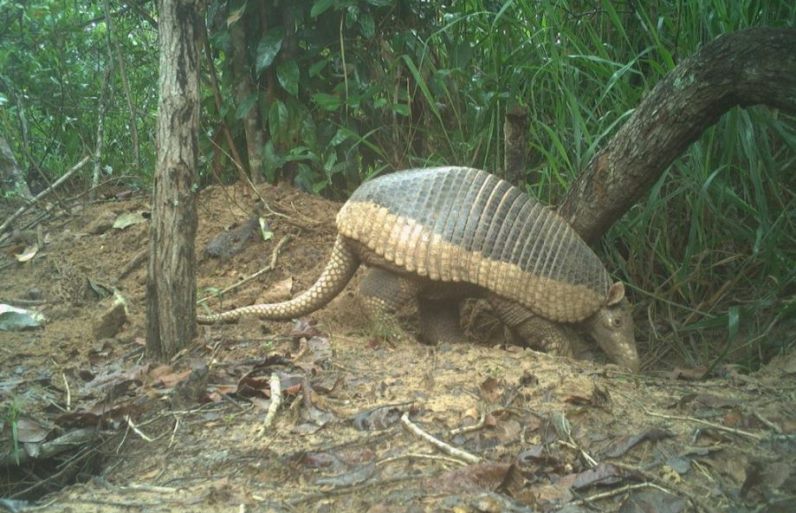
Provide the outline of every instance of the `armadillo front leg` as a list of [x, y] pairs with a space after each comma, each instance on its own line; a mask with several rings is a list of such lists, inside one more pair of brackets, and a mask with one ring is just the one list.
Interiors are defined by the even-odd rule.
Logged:
[[569, 329], [565, 326], [540, 317], [517, 303], [503, 298], [493, 294], [489, 294], [488, 301], [501, 321], [509, 327], [515, 335], [531, 347], [542, 351], [563, 356], [573, 356], [579, 344], [579, 336], [574, 329]]
[[377, 267], [370, 269], [360, 284], [360, 293], [363, 305], [377, 335], [392, 340], [408, 340], [412, 338], [403, 329], [398, 318], [398, 314], [402, 308], [413, 305], [421, 288], [420, 284], [417, 280]]

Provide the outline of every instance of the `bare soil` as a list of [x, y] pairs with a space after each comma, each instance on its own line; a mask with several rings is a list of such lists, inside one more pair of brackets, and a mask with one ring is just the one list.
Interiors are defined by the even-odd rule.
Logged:
[[[48, 318], [44, 329], [0, 332], [0, 510], [28, 507], [47, 512], [186, 511], [396, 511], [624, 511], [796, 511], [796, 357], [785, 355], [749, 376], [725, 365], [704, 379], [696, 369], [668, 369], [660, 362], [648, 362], [641, 375], [628, 374], [610, 365], [564, 359], [505, 344], [500, 330], [476, 304], [468, 309], [468, 341], [433, 347], [414, 342], [389, 345], [374, 337], [359, 308], [354, 282], [327, 307], [296, 323], [243, 320], [240, 324], [200, 327], [200, 336], [167, 365], [148, 362], [144, 355], [146, 262], [142, 260], [120, 279], [122, 272], [148, 245], [148, 197], [94, 202], [48, 218], [32, 231], [23, 230], [35, 214], [24, 216], [13, 242], [0, 245], [0, 302], [40, 311]], [[199, 296], [212, 311], [282, 298], [308, 287], [321, 272], [335, 235], [334, 217], [339, 205], [290, 188], [263, 186], [260, 191], [270, 208], [282, 215], [262, 211], [271, 238], [250, 237], [239, 253], [215, 258], [203, 253], [208, 241], [251, 220], [255, 197], [241, 186], [207, 188], [199, 194], [198, 274]], [[113, 305], [112, 289], [127, 302], [123, 325], [100, 328], [102, 316]], [[143, 213], [142, 221], [122, 229], [107, 227], [122, 214]], [[226, 293], [217, 292], [268, 267], [275, 257], [275, 268]], [[15, 258], [38, 240], [41, 246], [33, 258], [21, 263]], [[279, 377], [282, 404], [273, 410], [273, 376]], [[638, 318], [643, 352], [652, 343], [643, 331], [648, 319]], [[0, 206], [0, 218], [14, 210]]]

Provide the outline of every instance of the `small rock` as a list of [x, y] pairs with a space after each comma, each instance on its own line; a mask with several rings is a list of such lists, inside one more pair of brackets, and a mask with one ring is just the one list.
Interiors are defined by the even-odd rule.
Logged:
[[41, 300], [44, 296], [43, 292], [40, 288], [36, 287], [32, 287], [26, 291], [23, 295], [23, 299], [36, 300]]
[[259, 224], [258, 217], [255, 216], [239, 226], [233, 229], [221, 233], [207, 243], [204, 249], [204, 256], [211, 258], [219, 258], [224, 260], [242, 251], [249, 242], [254, 239]]
[[98, 235], [102, 234], [106, 232], [112, 228], [115, 220], [115, 215], [110, 212], [106, 212], [106, 213], [95, 219], [86, 227], [86, 232], [93, 235]]
[[127, 319], [127, 312], [125, 302], [116, 300], [113, 305], [100, 315], [93, 325], [92, 332], [95, 340], [98, 340], [115, 337], [120, 331]]

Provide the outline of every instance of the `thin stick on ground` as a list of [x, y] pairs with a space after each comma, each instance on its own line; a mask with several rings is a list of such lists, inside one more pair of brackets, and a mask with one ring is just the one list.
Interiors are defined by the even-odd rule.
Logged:
[[149, 248], [145, 248], [137, 253], [130, 261], [120, 273], [116, 279], [114, 283], [119, 283], [123, 279], [132, 272], [144, 262], [147, 260], [149, 253]]
[[645, 488], [654, 488], [665, 493], [672, 495], [676, 495], [676, 493], [652, 482], [644, 482], [624, 486], [604, 492], [599, 493], [577, 500], [567, 503], [567, 506], [574, 506], [590, 504], [595, 501], [620, 495], [630, 491]]
[[250, 276], [227, 287], [216, 294], [206, 296], [197, 301], [197, 304], [202, 304], [215, 297], [223, 295], [255, 279], [261, 275], [274, 269], [276, 265], [279, 253], [284, 245], [292, 238], [290, 235], [285, 235], [278, 243], [273, 250], [269, 264], [264, 268], [259, 270]]
[[765, 436], [738, 429], [728, 427], [715, 423], [692, 417], [667, 415], [654, 412], [644, 409], [644, 412], [648, 415], [669, 420], [675, 420], [691, 422], [704, 425], [715, 429], [734, 434], [748, 437], [757, 440], [762, 440]]
[[13, 214], [6, 219], [0, 226], [0, 235], [18, 218], [25, 212], [43, 198], [49, 194], [66, 181], [73, 174], [80, 169], [90, 160], [90, 156], [86, 156], [76, 164], [66, 173], [57, 180], [49, 187], [41, 192], [28, 203], [20, 208]]
[[[615, 461], [610, 464], [622, 469], [636, 473], [645, 479], [646, 483], [639, 483], [639, 485], [644, 485], [655, 488], [670, 494], [684, 497], [691, 501], [699, 510], [709, 513], [717, 513], [718, 510], [709, 503], [701, 498], [681, 488], [675, 490], [671, 490], [663, 486], [664, 482], [654, 473], [636, 466]], [[592, 496], [583, 500], [589, 501], [598, 498], [598, 496]]]
[[424, 431], [410, 420], [408, 411], [401, 416], [401, 421], [406, 428], [412, 433], [433, 445], [450, 456], [461, 460], [467, 463], [472, 464], [480, 463], [483, 459], [465, 451], [454, 447], [434, 437], [430, 434]]
[[64, 385], [66, 395], [65, 402], [65, 410], [70, 412], [71, 408], [71, 392], [68, 380], [64, 372], [62, 372], [62, 378]]
[[465, 426], [458, 428], [452, 429], [449, 433], [450, 436], [454, 436], [471, 432], [477, 431], [481, 429], [485, 426], [486, 422], [486, 412], [482, 412], [479, 419], [477, 423], [469, 426]]
[[147, 442], [153, 442], [154, 440], [150, 437], [141, 431], [133, 422], [130, 416], [124, 416], [125, 420], [132, 431], [137, 434], [140, 438]]
[[261, 435], [265, 434], [271, 427], [276, 416], [278, 410], [282, 403], [282, 397], [281, 382], [277, 373], [272, 373], [269, 380], [269, 384], [271, 395], [270, 399], [271, 401], [263, 424], [258, 434]]

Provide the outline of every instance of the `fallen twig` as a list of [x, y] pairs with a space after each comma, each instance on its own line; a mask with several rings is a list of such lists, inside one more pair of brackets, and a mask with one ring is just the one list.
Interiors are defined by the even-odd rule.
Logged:
[[423, 475], [404, 475], [381, 480], [364, 482], [348, 486], [341, 486], [333, 489], [315, 493], [311, 493], [299, 498], [290, 500], [287, 504], [292, 507], [308, 502], [317, 501], [324, 498], [352, 493], [377, 487], [384, 488], [391, 485], [408, 481], [414, 481], [431, 478], [433, 476]]
[[62, 371], [62, 377], [66, 393], [65, 406], [66, 411], [71, 411], [71, 392], [68, 380], [65, 374]]
[[118, 283], [133, 271], [142, 263], [148, 258], [149, 248], [145, 248], [136, 254], [124, 268], [116, 279], [114, 283]]
[[168, 446], [168, 450], [172, 448], [175, 441], [176, 435], [178, 431], [180, 424], [180, 417], [179, 415], [175, 415], [175, 424], [173, 429], [171, 435]]
[[782, 428], [777, 424], [770, 420], [765, 417], [756, 410], [753, 410], [753, 415], [761, 422], [767, 426], [778, 434], [782, 434], [783, 432]]
[[135, 433], [146, 442], [153, 442], [154, 440], [141, 431], [133, 422], [130, 416], [126, 415], [124, 418], [131, 430]]
[[603, 499], [612, 497], [623, 494], [630, 491], [643, 488], [654, 488], [665, 493], [672, 495], [677, 495], [676, 493], [652, 482], [643, 482], [623, 486], [621, 487], [604, 492], [599, 493], [574, 501], [566, 503], [566, 506], [572, 506], [585, 505]]
[[454, 447], [436, 438], [424, 431], [410, 420], [408, 411], [401, 416], [401, 421], [406, 428], [412, 433], [428, 442], [452, 457], [457, 458], [471, 464], [480, 463], [483, 459], [465, 451]]
[[751, 438], [755, 440], [763, 440], [764, 436], [738, 429], [727, 427], [722, 425], [697, 418], [682, 416], [676, 416], [661, 414], [644, 409], [645, 413], [651, 416], [662, 418], [669, 420], [675, 420], [691, 422], [701, 424], [719, 430]]
[[16, 212], [7, 218], [0, 226], [0, 235], [20, 216], [40, 200], [45, 197], [67, 180], [74, 173], [85, 165], [89, 160], [91, 156], [86, 156], [56, 181], [49, 187], [41, 192], [28, 203], [19, 208]]
[[[661, 480], [655, 473], [648, 471], [636, 466], [622, 463], [614, 460], [610, 464], [622, 469], [630, 471], [635, 473], [646, 479], [646, 483], [640, 483], [634, 486], [640, 487], [644, 485], [675, 495], [679, 495], [688, 499], [698, 508], [708, 513], [717, 513], [716, 509], [701, 498], [694, 495], [685, 490], [680, 489], [676, 490], [671, 490], [659, 484]], [[594, 500], [598, 496], [593, 496], [583, 500]]]
[[469, 426], [465, 426], [458, 428], [452, 429], [449, 433], [450, 436], [454, 436], [480, 430], [485, 426], [486, 422], [486, 413], [482, 412], [479, 419], [477, 423]]
[[271, 395], [270, 399], [271, 401], [263, 424], [258, 434], [261, 435], [265, 433], [272, 425], [278, 409], [281, 405], [282, 401], [282, 397], [281, 382], [277, 373], [273, 372], [269, 380], [269, 384]]
[[379, 466], [394, 462], [409, 459], [426, 459], [461, 465], [466, 465], [466, 463], [459, 459], [442, 456], [437, 454], [407, 453], [377, 461], [375, 465]]
[[250, 276], [242, 280], [235, 283], [215, 294], [209, 295], [202, 298], [197, 301], [197, 304], [202, 304], [215, 297], [223, 295], [249, 282], [267, 272], [271, 271], [275, 268], [279, 253], [282, 247], [292, 238], [290, 235], [286, 235], [278, 242], [273, 251], [269, 264], [264, 268], [259, 270]]

